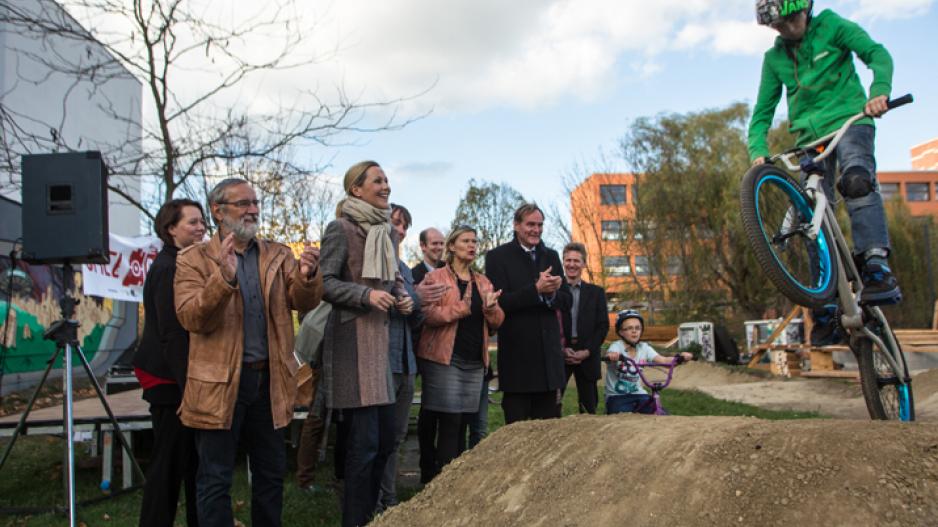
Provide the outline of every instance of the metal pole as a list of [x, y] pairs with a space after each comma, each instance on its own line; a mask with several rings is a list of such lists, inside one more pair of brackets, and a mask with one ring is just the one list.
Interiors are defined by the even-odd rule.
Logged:
[[66, 468], [67, 472], [67, 486], [66, 491], [68, 503], [69, 526], [76, 527], [75, 473], [74, 464], [75, 457], [74, 452], [73, 408], [72, 349], [70, 344], [65, 345], [65, 368], [64, 373], [65, 387], [64, 391], [65, 435], [67, 450]]

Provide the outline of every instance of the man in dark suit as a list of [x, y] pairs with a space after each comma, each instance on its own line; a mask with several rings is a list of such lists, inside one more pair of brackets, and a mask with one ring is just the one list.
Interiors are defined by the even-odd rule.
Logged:
[[523, 204], [515, 213], [513, 222], [515, 235], [513, 240], [488, 252], [485, 259], [486, 273], [496, 289], [502, 291], [499, 302], [506, 314], [505, 320], [498, 332], [498, 357], [499, 387], [504, 394], [502, 403], [506, 424], [521, 420], [558, 417], [557, 406], [559, 392], [565, 381], [564, 357], [561, 347], [561, 327], [558, 314], [569, 310], [572, 301], [570, 293], [561, 276], [561, 263], [557, 252], [546, 247], [542, 241], [544, 214], [536, 204]]
[[444, 236], [440, 231], [431, 227], [423, 230], [419, 234], [419, 241], [420, 249], [423, 255], [423, 260], [411, 268], [415, 284], [421, 283], [425, 275], [434, 269], [443, 266]]
[[571, 290], [572, 302], [571, 308], [563, 312], [563, 326], [566, 345], [564, 349], [567, 383], [572, 374], [576, 382], [580, 413], [595, 414], [598, 401], [597, 382], [600, 378], [600, 348], [609, 330], [608, 307], [605, 293], [601, 287], [582, 281], [582, 274], [587, 258], [586, 249], [584, 244], [573, 242], [565, 246], [563, 252], [563, 264], [566, 281]]

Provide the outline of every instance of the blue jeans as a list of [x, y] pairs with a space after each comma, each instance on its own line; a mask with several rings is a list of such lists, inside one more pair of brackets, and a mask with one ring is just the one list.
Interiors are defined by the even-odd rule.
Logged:
[[480, 397], [479, 411], [471, 416], [473, 416], [469, 422], [469, 432], [468, 447], [471, 449], [487, 436], [488, 430], [488, 411], [489, 381], [484, 379], [482, 385]]
[[365, 525], [370, 521], [376, 509], [379, 491], [386, 465], [395, 445], [395, 404], [346, 409], [342, 411], [348, 427], [344, 476], [344, 493], [342, 507], [342, 527], [352, 527]]
[[874, 248], [889, 249], [890, 245], [883, 202], [876, 176], [876, 164], [874, 154], [875, 127], [867, 125], [852, 125], [846, 132], [833, 155], [822, 162], [825, 175], [823, 182], [823, 188], [829, 200], [833, 201], [834, 195], [833, 189], [835, 173], [838, 169], [841, 175], [853, 172], [869, 179], [874, 191], [861, 197], [855, 198], [843, 196], [851, 222], [851, 229], [854, 247], [854, 254], [861, 255], [868, 250]]
[[233, 523], [230, 490], [239, 442], [243, 439], [249, 458], [252, 479], [251, 524], [255, 526], [280, 526], [283, 497], [283, 485], [286, 468], [286, 448], [283, 430], [274, 429], [271, 409], [269, 372], [265, 370], [255, 370], [245, 367], [241, 371], [239, 388], [230, 430], [197, 430], [196, 439], [199, 461], [197, 476], [198, 513], [200, 526], [232, 527]]
[[638, 409], [638, 413], [647, 414], [652, 414], [654, 410], [650, 395], [644, 394], [628, 394], [624, 395], [614, 395], [606, 398], [606, 412], [608, 415], [622, 413], [635, 413]]

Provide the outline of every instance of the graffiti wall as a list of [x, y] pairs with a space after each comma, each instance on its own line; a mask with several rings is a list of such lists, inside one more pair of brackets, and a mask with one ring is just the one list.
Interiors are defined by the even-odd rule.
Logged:
[[[62, 268], [42, 265], [30, 265], [19, 260], [12, 269], [10, 258], [0, 256], [0, 375], [17, 374], [43, 371], [55, 350], [55, 342], [43, 339], [43, 334], [51, 323], [61, 318], [59, 302], [63, 293]], [[80, 300], [76, 310], [76, 318], [80, 323], [78, 331], [79, 342], [89, 361], [102, 350], [102, 337], [107, 324], [112, 317], [113, 301], [82, 295], [81, 273], [75, 271], [75, 287], [72, 294]], [[59, 357], [56, 368], [60, 366], [63, 357]]]

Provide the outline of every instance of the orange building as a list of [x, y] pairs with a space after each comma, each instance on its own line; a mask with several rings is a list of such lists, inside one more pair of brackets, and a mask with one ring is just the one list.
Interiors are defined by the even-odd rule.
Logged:
[[585, 244], [588, 252], [587, 270], [588, 280], [603, 286], [610, 293], [621, 291], [630, 283], [654, 290], [656, 278], [652, 274], [649, 259], [642, 251], [640, 242], [644, 232], [635, 222], [635, 206], [638, 190], [636, 175], [629, 173], [596, 173], [587, 178], [571, 192], [571, 222], [573, 239]]
[[[629, 173], [594, 173], [574, 189], [570, 194], [572, 216], [571, 221], [573, 239], [585, 244], [588, 251], [587, 274], [589, 280], [602, 286], [611, 294], [621, 292], [631, 284], [652, 291], [657, 289], [656, 279], [651, 272], [648, 256], [643, 253], [641, 241], [642, 230], [635, 222], [635, 206], [638, 189], [636, 181], [639, 176]], [[911, 148], [913, 171], [884, 171], [877, 174], [884, 200], [898, 196], [906, 202], [914, 216], [931, 215], [938, 219], [938, 138]], [[669, 277], [680, 277], [680, 265], [675, 259], [666, 263]]]

